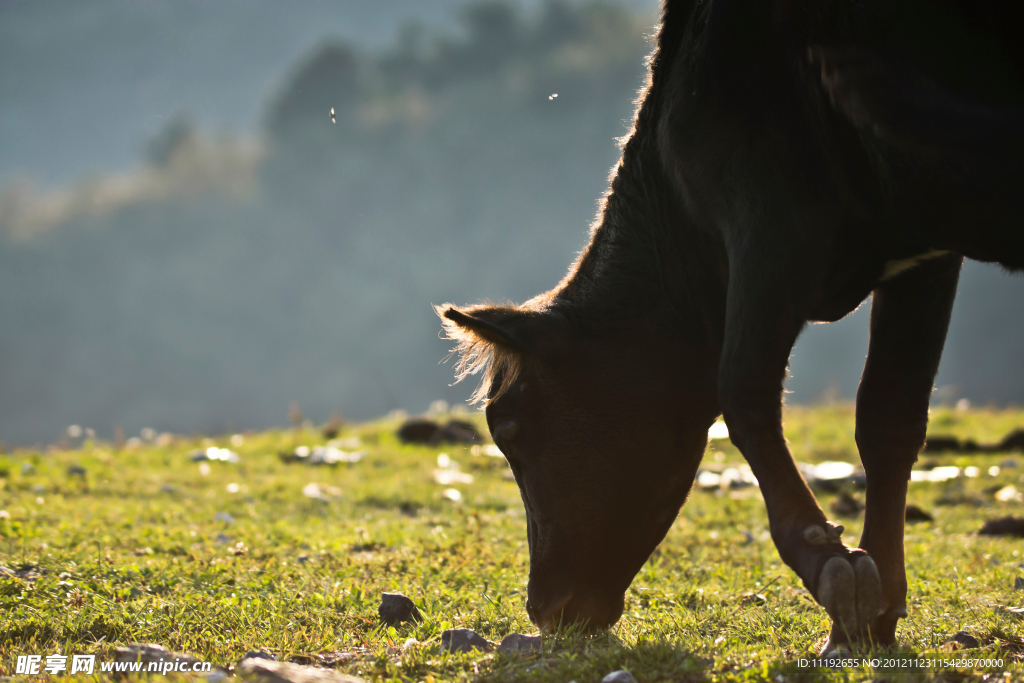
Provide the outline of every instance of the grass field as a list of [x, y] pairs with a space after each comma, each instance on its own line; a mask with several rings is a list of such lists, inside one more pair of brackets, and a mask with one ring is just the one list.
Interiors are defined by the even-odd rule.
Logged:
[[[1004, 455], [929, 457], [944, 465], [977, 466], [980, 476], [911, 484], [911, 502], [935, 514], [935, 521], [907, 525], [910, 618], [901, 622], [900, 639], [907, 651], [942, 651], [955, 631], [966, 630], [982, 643], [970, 656], [1004, 658], [1004, 669], [968, 669], [910, 673], [851, 671], [813, 674], [796, 670], [791, 663], [811, 654], [828, 627], [827, 617], [779, 559], [769, 537], [763, 503], [757, 489], [694, 491], [670, 533], [628, 589], [625, 615], [611, 631], [590, 637], [569, 634], [545, 641], [544, 652], [526, 655], [443, 653], [439, 644], [442, 629], [466, 626], [495, 642], [511, 632], [535, 633], [524, 610], [528, 563], [524, 510], [504, 460], [465, 448], [404, 446], [393, 436], [397, 421], [346, 426], [343, 447], [364, 451], [362, 461], [333, 467], [283, 462], [278, 453], [325, 442], [317, 430], [287, 430], [210, 439], [177, 437], [114, 451], [110, 444], [85, 442], [80, 448], [0, 454], [0, 564], [21, 575], [0, 572], [0, 674], [14, 675], [16, 655], [94, 653], [101, 661], [124, 643], [157, 643], [227, 668], [248, 650], [263, 649], [282, 659], [331, 664], [346, 673], [383, 681], [598, 681], [613, 669], [628, 669], [641, 681], [871, 680], [884, 675], [887, 679], [1004, 680], [1004, 670], [1024, 679], [1024, 620], [1001, 608], [1024, 603], [1013, 582], [1024, 575], [1021, 539], [974, 535], [985, 519], [1024, 512], [1019, 496], [1000, 503], [991, 492], [1011, 483], [1024, 491], [1024, 457]], [[798, 461], [857, 460], [850, 406], [787, 409], [787, 434]], [[938, 410], [933, 413], [931, 431], [996, 442], [1014, 427], [1024, 426], [1024, 411]], [[383, 590], [410, 595], [425, 617], [419, 624], [383, 629], [375, 613]], [[743, 462], [729, 441], [714, 441], [704, 461], [711, 467]], [[240, 462], [192, 462], [191, 452], [216, 445], [238, 452]], [[473, 481], [435, 482], [440, 453]], [[844, 520], [850, 545], [858, 537], [862, 518]], [[818, 494], [826, 511], [836, 495]]]

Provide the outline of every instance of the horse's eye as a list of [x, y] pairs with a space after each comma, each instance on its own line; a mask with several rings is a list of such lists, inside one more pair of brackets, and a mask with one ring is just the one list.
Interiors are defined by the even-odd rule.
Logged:
[[513, 420], [505, 420], [495, 425], [494, 434], [495, 440], [509, 441], [515, 438], [519, 431], [519, 427], [517, 422]]

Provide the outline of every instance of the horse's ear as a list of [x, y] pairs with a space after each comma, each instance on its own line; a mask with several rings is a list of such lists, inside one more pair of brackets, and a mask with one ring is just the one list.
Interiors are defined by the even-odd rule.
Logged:
[[546, 356], [563, 345], [566, 336], [567, 326], [562, 316], [547, 310], [533, 310], [510, 306], [481, 305], [463, 309], [447, 304], [435, 307], [436, 312], [442, 319], [448, 338], [463, 342], [468, 334], [483, 342], [504, 350], [535, 357]]
[[[464, 312], [450, 305], [442, 312], [438, 311], [443, 318], [457, 326], [461, 332], [468, 332], [491, 344], [526, 355], [532, 351], [526, 343], [518, 338], [515, 332], [515, 325], [508, 325], [510, 316], [494, 316], [497, 307], [474, 311], [475, 315]], [[505, 317], [505, 326], [491, 322], [488, 318]], [[452, 338], [452, 325], [447, 323], [444, 325]]]

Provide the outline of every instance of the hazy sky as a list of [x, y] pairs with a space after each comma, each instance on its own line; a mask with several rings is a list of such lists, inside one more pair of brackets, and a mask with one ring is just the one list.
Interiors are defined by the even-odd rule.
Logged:
[[[181, 113], [195, 119], [205, 140], [220, 133], [256, 136], [270, 100], [321, 41], [342, 38], [370, 51], [394, 44], [403, 23], [417, 21], [451, 36], [462, 0], [0, 0], [0, 199], [16, 206], [21, 196], [61, 203], [80, 189], [99, 185], [81, 182], [92, 175], [113, 178], [114, 189], [123, 190], [124, 177], [110, 175], [138, 169], [145, 143]], [[196, 282], [185, 271], [208, 258], [217, 241], [198, 241], [180, 273], [166, 272], [164, 255], [141, 262], [108, 292], [71, 307], [80, 283], [61, 279], [61, 243], [29, 245], [10, 253], [4, 313], [9, 321], [7, 359], [22, 346], [45, 353], [50, 346], [67, 345], [70, 371], [57, 377], [48, 358], [37, 375], [12, 361], [6, 364], [31, 379], [19, 388], [5, 381], [9, 400], [28, 406], [23, 398], [46, 389], [62, 397], [75, 372], [104, 373], [84, 350], [109, 348], [107, 341], [46, 333], [47, 325], [72, 312], [99, 335], [128, 329], [121, 341], [126, 348], [168, 349], [191, 359], [182, 374], [203, 372], [203, 361], [249, 376], [253, 369], [178, 347], [170, 335], [145, 337], [153, 300], [189, 301]], [[1020, 400], [1024, 363], [1020, 350], [1024, 317], [1024, 276], [1008, 277], [994, 267], [971, 264], [965, 269], [938, 385], [947, 387], [941, 401], [968, 395], [974, 402]], [[867, 346], [867, 305], [836, 325], [809, 326], [794, 351], [790, 400], [814, 401], [834, 385], [844, 397], [853, 397]], [[577, 219], [564, 193], [590, 176], [581, 170], [561, 185], [543, 217], [558, 214], [563, 245], [555, 250], [540, 285], [523, 290], [527, 296], [558, 281], [586, 232], [608, 165], [594, 169], [594, 187], [579, 194]], [[1, 436], [15, 440], [45, 439], [79, 417], [77, 412], [25, 407], [40, 426], [35, 431]], [[146, 215], [162, 226], [180, 209], [184, 218], [224, 227], [187, 201], [151, 201]], [[151, 252], [119, 239], [124, 233], [97, 231], [91, 246], [143, 259]], [[402, 353], [436, 341], [437, 324], [431, 313], [423, 330], [403, 339]], [[453, 214], [487, 223], [486, 208], [501, 206], [499, 189], [483, 195], [477, 206]], [[421, 381], [432, 399], [441, 395], [452, 375], [444, 367], [428, 379], [395, 378], [393, 383]], [[162, 424], [149, 415], [130, 419], [112, 411], [92, 426]], [[653, 30], [659, 0], [618, 0], [620, 4], [646, 14]], [[6, 191], [14, 180], [28, 177], [44, 189], [67, 187], [57, 192]], [[174, 429], [206, 428], [175, 413], [155, 411]], [[157, 405], [162, 394], [139, 372], [138, 392]], [[200, 319], [210, 296], [202, 296], [196, 309], [182, 312], [182, 320]], [[39, 320], [39, 342], [27, 342], [26, 321]], [[470, 286], [446, 297], [468, 302], [479, 295]], [[444, 270], [438, 263], [423, 263], [407, 270], [421, 274]], [[503, 297], [532, 281], [524, 276], [499, 292]], [[109, 274], [98, 269], [82, 277], [103, 284]], [[61, 286], [70, 290], [51, 296], [56, 313], [39, 303]], [[612, 137], [623, 132], [615, 125], [601, 144], [612, 151]], [[242, 402], [235, 407], [252, 421], [261, 420]], [[381, 289], [405, 292], [402, 277]], [[144, 224], [140, 240], [152, 238], [153, 225]], [[394, 297], [396, 311], [408, 302], [406, 293]], [[306, 299], [318, 294], [318, 285], [301, 289]], [[304, 262], [298, 257], [275, 264], [283, 268]], [[8, 422], [27, 431], [26, 420], [10, 417]], [[522, 6], [534, 8], [548, 0], [522, 0]], [[290, 358], [301, 355], [301, 344], [288, 347]], [[307, 273], [298, 267], [287, 277], [306, 278]], [[283, 420], [288, 396], [277, 402]], [[222, 419], [203, 406], [194, 411]], [[225, 293], [236, 281], [225, 275]], [[592, 152], [589, 142], [573, 154]], [[309, 222], [320, 215], [307, 206]], [[424, 409], [424, 405], [401, 404], [410, 410]], [[330, 361], [341, 364], [341, 350]], [[324, 404], [322, 419], [334, 404]], [[141, 401], [125, 401], [128, 410]], [[98, 323], [110, 319], [121, 327]]]
[[[251, 132], [258, 125], [263, 106], [290, 67], [318, 41], [336, 35], [370, 48], [393, 42], [402, 23], [415, 20], [431, 27], [452, 22], [464, 0], [97, 0], [0, 0], [0, 186], [16, 175], [27, 175], [44, 187], [61, 185], [90, 172], [122, 170], [134, 165], [146, 140], [176, 114], [188, 113], [208, 132]], [[658, 0], [625, 0], [621, 3], [650, 13], [654, 24]], [[523, 6], [537, 6], [542, 0], [525, 0]]]

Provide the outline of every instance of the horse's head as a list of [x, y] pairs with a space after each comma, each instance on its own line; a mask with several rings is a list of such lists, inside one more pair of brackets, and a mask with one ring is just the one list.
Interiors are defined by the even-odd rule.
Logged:
[[447, 305], [437, 309], [460, 357], [457, 369], [461, 377], [481, 370], [485, 376], [477, 397], [485, 401], [488, 426], [495, 442], [505, 455], [517, 481], [526, 510], [530, 558], [530, 572], [527, 608], [531, 618], [543, 631], [578, 620], [597, 628], [610, 626], [621, 616], [626, 587], [673, 523], [690, 487], [718, 407], [706, 395], [714, 370], [685, 355], [685, 349], [654, 329], [627, 329], [597, 337], [580, 331], [549, 304], [519, 306], [480, 306], [462, 310]]

